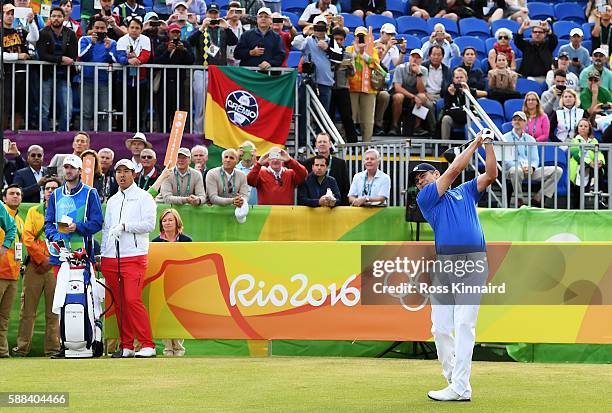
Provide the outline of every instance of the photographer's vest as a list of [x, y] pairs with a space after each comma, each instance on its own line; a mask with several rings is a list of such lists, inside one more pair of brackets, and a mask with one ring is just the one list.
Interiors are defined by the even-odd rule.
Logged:
[[[85, 222], [87, 219], [87, 210], [88, 202], [91, 191], [95, 191], [95, 189], [84, 185], [80, 183], [80, 188], [76, 193], [72, 194], [64, 193], [67, 189], [65, 185], [54, 192], [55, 202], [55, 224], [58, 229], [59, 237], [66, 242], [66, 247], [74, 251], [81, 247], [85, 248], [85, 241], [82, 235], [76, 232], [70, 233], [65, 233], [58, 224], [65, 215], [71, 217], [74, 223], [79, 222]], [[52, 252], [51, 262], [55, 265], [59, 262]]]

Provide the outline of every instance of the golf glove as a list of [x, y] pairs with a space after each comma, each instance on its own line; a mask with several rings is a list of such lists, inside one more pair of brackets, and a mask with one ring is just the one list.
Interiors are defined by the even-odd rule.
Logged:
[[121, 235], [124, 231], [124, 224], [118, 224], [111, 229], [109, 233], [109, 237], [114, 240], [119, 240], [121, 236]]

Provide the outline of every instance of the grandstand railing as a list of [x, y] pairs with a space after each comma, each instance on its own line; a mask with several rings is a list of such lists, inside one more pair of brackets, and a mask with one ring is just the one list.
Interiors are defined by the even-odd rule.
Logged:
[[[316, 153], [312, 145], [319, 131], [326, 131], [330, 136], [334, 146], [346, 144], [345, 142], [328, 113], [319, 100], [315, 92], [311, 86], [307, 84], [305, 85], [306, 95], [306, 140], [308, 152], [312, 154]], [[296, 131], [296, 141], [298, 136]]]

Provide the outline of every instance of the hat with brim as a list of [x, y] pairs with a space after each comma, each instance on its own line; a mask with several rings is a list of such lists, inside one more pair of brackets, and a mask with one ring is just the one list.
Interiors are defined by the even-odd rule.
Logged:
[[191, 151], [187, 148], [183, 147], [178, 150], [178, 155], [182, 155], [187, 157], [191, 159]]
[[62, 165], [63, 166], [69, 165], [77, 169], [82, 169], [83, 166], [81, 158], [79, 156], [72, 154], [65, 156]]
[[137, 170], [136, 169], [135, 163], [128, 159], [122, 159], [116, 163], [114, 169], [117, 170], [122, 166], [133, 171]]
[[3, 12], [6, 13], [10, 12], [11, 10], [15, 10], [15, 6], [14, 5], [9, 3], [10, 4], [5, 4], [3, 7]]
[[432, 165], [428, 163], [420, 163], [411, 170], [409, 174], [409, 183], [411, 184], [415, 184], [415, 180], [416, 176], [420, 173], [430, 171], [433, 172], [438, 170]]
[[515, 111], [513, 114], [511, 119], [515, 119], [513, 118], [518, 117], [522, 120], [525, 121], [527, 121], [527, 117], [525, 113], [522, 111]]
[[271, 12], [270, 8], [266, 7], [261, 7], [257, 12], [257, 16], [259, 16], [261, 14], [267, 14], [268, 16], [272, 16], [272, 12]]
[[354, 36], [361, 35], [366, 35], [368, 34], [368, 30], [364, 27], [362, 26], [360, 26], [356, 28], [354, 34], [356, 35]]
[[144, 134], [140, 132], [137, 132], [133, 137], [126, 140], [125, 143], [127, 149], [131, 149], [131, 144], [134, 142], [142, 142], [144, 143], [146, 148], [151, 149], [153, 145], [149, 142], [148, 142]]

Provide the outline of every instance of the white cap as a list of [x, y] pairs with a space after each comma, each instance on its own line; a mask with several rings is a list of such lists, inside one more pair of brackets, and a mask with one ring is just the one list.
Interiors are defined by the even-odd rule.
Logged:
[[522, 111], [515, 111], [512, 116], [512, 118], [517, 117], [521, 118], [523, 121], [527, 121], [527, 117], [525, 113]]
[[383, 24], [380, 30], [381, 33], [393, 34], [397, 34], [397, 31], [395, 27], [392, 23], [386, 23], [384, 24]]
[[575, 35], [579, 35], [577, 36], [583, 37], [584, 36], [583, 31], [579, 28], [574, 28], [570, 31], [569, 36], [572, 37]]
[[422, 59], [423, 57], [423, 51], [422, 53], [421, 49], [414, 49], [410, 51], [410, 55], [415, 54], [419, 55]]
[[318, 16], [314, 18], [313, 23], [314, 24], [318, 24], [316, 23], [322, 22], [326, 24], [327, 24], [327, 19], [326, 17], [322, 15], [318, 15]]
[[79, 156], [72, 154], [65, 156], [62, 167], [68, 165], [72, 166], [77, 169], [82, 169], [83, 164], [81, 159]]
[[183, 1], [179, 1], [175, 3], [172, 8], [173, 11], [180, 5], [184, 6], [187, 10], [189, 7], [187, 3], [188, 2]]
[[608, 55], [606, 51], [602, 48], [598, 48], [594, 50], [592, 54], [594, 57], [594, 55], [599, 53], [602, 54], [607, 57]]
[[133, 171], [137, 170], [134, 164], [131, 160], [127, 159], [120, 159], [115, 165], [114, 169], [116, 170], [121, 166], [123, 166]]
[[178, 155], [182, 155], [187, 157], [191, 159], [191, 152], [188, 148], [182, 147], [178, 149]]
[[257, 15], [264, 13], [268, 14], [270, 17], [272, 14], [270, 8], [266, 7], [262, 7], [257, 11]]

